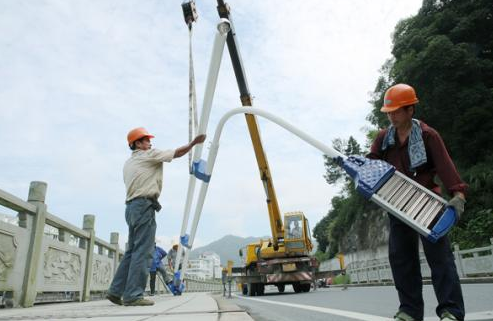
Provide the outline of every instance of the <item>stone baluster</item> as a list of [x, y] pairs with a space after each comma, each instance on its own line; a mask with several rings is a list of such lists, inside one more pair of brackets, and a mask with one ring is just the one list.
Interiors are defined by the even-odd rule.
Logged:
[[[25, 213], [23, 215], [19, 214], [19, 224], [23, 227], [30, 229], [30, 245], [27, 255], [26, 266], [24, 276], [22, 291], [20, 298], [20, 304], [24, 307], [29, 307], [33, 306], [36, 296], [36, 286], [37, 282], [36, 278], [38, 270], [42, 265], [40, 261], [42, 257], [42, 244], [47, 208], [45, 202], [47, 183], [37, 181], [33, 181], [30, 185], [28, 198], [28, 202], [36, 206], [36, 214], [32, 216]], [[16, 300], [15, 295], [14, 296], [14, 300]]]
[[112, 232], [110, 235], [110, 244], [113, 245], [114, 254], [113, 255], [113, 275], [115, 275], [119, 262], [119, 233], [115, 232]]
[[90, 301], [90, 289], [92, 277], [92, 271], [94, 254], [95, 232], [94, 228], [95, 224], [95, 216], [88, 214], [84, 215], [83, 224], [83, 229], [89, 233], [89, 239], [85, 241], [86, 245], [86, 256], [83, 289], [81, 299], [81, 301]]

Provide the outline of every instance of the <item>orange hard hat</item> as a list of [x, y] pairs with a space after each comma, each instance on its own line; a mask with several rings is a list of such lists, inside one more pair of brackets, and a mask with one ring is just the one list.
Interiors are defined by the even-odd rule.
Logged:
[[402, 107], [416, 104], [419, 101], [417, 97], [414, 88], [406, 84], [396, 84], [388, 89], [385, 94], [384, 99], [384, 104], [380, 111], [383, 112], [391, 112], [396, 110]]
[[141, 127], [137, 127], [139, 128], [135, 128], [128, 132], [127, 139], [129, 146], [136, 141], [144, 137], [154, 138], [154, 136], [148, 132], [145, 128]]

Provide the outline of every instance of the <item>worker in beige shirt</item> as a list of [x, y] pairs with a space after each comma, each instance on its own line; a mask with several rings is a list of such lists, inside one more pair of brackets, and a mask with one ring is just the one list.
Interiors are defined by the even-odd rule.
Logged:
[[155, 211], [162, 209], [158, 201], [162, 186], [163, 162], [171, 162], [172, 159], [180, 157], [188, 153], [194, 145], [204, 143], [205, 135], [199, 135], [188, 144], [173, 150], [163, 150], [153, 149], [150, 140], [153, 136], [143, 128], [135, 128], [129, 132], [127, 138], [130, 149], [133, 151], [131, 156], [126, 162], [123, 169], [124, 182], [126, 189], [126, 221], [129, 227], [128, 247], [114, 277], [106, 297], [115, 304], [132, 306], [141, 305], [154, 305], [153, 301], [142, 298], [147, 283], [148, 269], [153, 252], [156, 228]]

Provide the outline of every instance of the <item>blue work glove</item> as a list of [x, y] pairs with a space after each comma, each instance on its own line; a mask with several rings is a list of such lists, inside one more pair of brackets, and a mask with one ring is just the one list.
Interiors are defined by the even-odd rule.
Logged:
[[457, 195], [456, 194], [447, 204], [447, 206], [450, 206], [454, 208], [456, 216], [456, 223], [458, 222], [460, 218], [464, 211], [464, 207], [466, 202], [463, 198]]

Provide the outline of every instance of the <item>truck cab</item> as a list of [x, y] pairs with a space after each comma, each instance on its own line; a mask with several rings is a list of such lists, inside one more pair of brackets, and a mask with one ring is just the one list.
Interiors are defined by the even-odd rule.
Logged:
[[290, 212], [284, 214], [284, 245], [286, 254], [295, 256], [300, 255], [309, 255], [313, 247], [310, 230], [308, 222], [303, 213], [298, 211], [299, 212]]

